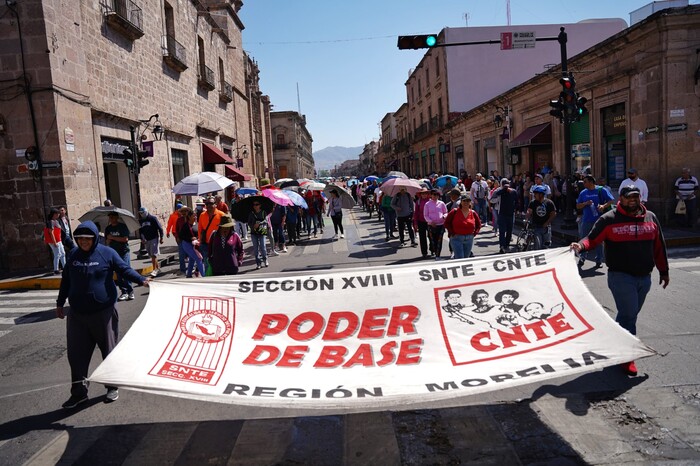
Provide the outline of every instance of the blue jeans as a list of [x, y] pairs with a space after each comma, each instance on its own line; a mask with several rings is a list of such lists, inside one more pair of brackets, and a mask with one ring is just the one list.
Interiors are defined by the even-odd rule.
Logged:
[[185, 262], [186, 255], [185, 251], [183, 247], [183, 241], [179, 241], [178, 244], [179, 266], [179, 270], [184, 273], [185, 271], [186, 273], [186, 260]]
[[636, 336], [636, 323], [637, 317], [644, 303], [646, 296], [650, 290], [651, 286], [651, 274], [643, 276], [634, 276], [623, 272], [609, 271], [608, 272], [608, 286], [612, 293], [616, 304], [617, 310], [616, 322], [632, 334]]
[[[130, 282], [122, 277], [121, 275], [117, 274], [116, 284], [120, 289], [122, 293], [129, 293], [133, 292], [133, 287]], [[120, 255], [121, 259], [125, 262], [127, 266], [130, 266], [130, 251], [126, 251], [123, 255]]]
[[475, 209], [479, 216], [482, 224], [487, 224], [487, 204], [485, 198], [475, 198], [473, 201]]
[[385, 233], [388, 238], [393, 233], [396, 228], [396, 212], [393, 208], [389, 207], [381, 207], [384, 217], [384, 221]]
[[267, 260], [267, 252], [265, 242], [266, 235], [261, 235], [251, 234], [251, 238], [253, 247], [253, 254], [255, 258], [257, 265], [261, 265], [261, 263]]
[[311, 234], [312, 225], [313, 227], [313, 232], [315, 236], [317, 234], [318, 224], [318, 220], [316, 215], [312, 215], [307, 211], [305, 218], [306, 224], [306, 229], [307, 235]]
[[504, 249], [508, 248], [511, 242], [514, 223], [514, 215], [506, 216], [508, 215], [499, 215], [498, 218], [499, 244], [500, 248]]
[[281, 223], [279, 224], [274, 224], [273, 222], [272, 226], [272, 230], [274, 239], [276, 243], [276, 244], [284, 246], [284, 245], [286, 241], [285, 239], [284, 228]]
[[[584, 222], [582, 221], [580, 225], [580, 234], [581, 238], [586, 237], [590, 232], [594, 224], [590, 222]], [[595, 259], [597, 263], [602, 263], [604, 260], [604, 252], [603, 245], [602, 243], [595, 248], [596, 255]], [[580, 258], [585, 260], [588, 256], [588, 251], [580, 253]]]
[[200, 276], [205, 277], [205, 268], [202, 259], [199, 258], [194, 248], [190, 242], [186, 241], [182, 241], [181, 243], [186, 254], [189, 258], [189, 263], [187, 267], [186, 274], [188, 278], [192, 276], [193, 269], [196, 263]]
[[[208, 265], [208, 254], [209, 250], [208, 245], [207, 243], [200, 243], [199, 248], [199, 250], [202, 256], [201, 262], [203, 263], [204, 269], [205, 271]], [[204, 274], [201, 275], [204, 276]]]
[[473, 245], [474, 239], [474, 235], [455, 235], [450, 238], [450, 244], [452, 247], [454, 254], [454, 259], [459, 259], [466, 258], [470, 257]]
[[539, 239], [539, 249], [546, 249], [550, 247], [551, 243], [551, 224], [545, 228], [534, 226], [533, 231], [534, 235]]

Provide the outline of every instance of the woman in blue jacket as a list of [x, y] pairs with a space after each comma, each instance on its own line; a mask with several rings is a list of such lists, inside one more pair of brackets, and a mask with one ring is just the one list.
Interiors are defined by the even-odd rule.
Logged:
[[[98, 243], [99, 232], [95, 224], [89, 220], [77, 226], [73, 235], [78, 245], [68, 256], [66, 266], [63, 271], [61, 284], [57, 301], [56, 316], [61, 319], [67, 316], [67, 347], [68, 359], [71, 369], [71, 397], [62, 406], [67, 409], [74, 408], [88, 399], [87, 386], [84, 381], [87, 377], [91, 357], [96, 345], [100, 348], [103, 359], [114, 349], [118, 339], [118, 315], [115, 305], [118, 293], [113, 277], [115, 272], [125, 279], [148, 287], [149, 281], [127, 265], [114, 249]], [[118, 387], [107, 387], [106, 402], [118, 400]], [[64, 306], [67, 299], [70, 304], [70, 312], [65, 313]]]

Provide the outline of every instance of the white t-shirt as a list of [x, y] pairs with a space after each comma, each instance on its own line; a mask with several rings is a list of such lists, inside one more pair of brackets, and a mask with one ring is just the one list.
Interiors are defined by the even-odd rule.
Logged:
[[642, 202], [647, 202], [648, 198], [648, 188], [646, 184], [642, 179], [638, 177], [637, 180], [632, 180], [629, 178], [627, 178], [621, 182], [618, 191], [618, 195], [622, 188], [626, 186], [634, 185], [640, 189], [640, 198]]

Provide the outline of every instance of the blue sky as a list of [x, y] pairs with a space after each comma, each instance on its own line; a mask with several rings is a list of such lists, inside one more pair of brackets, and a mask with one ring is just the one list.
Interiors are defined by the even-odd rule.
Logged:
[[[330, 146], [360, 146], [380, 136], [379, 123], [386, 113], [395, 111], [405, 100], [405, 83], [410, 69], [417, 65], [425, 51], [397, 50], [397, 35], [437, 33], [444, 27], [502, 26], [507, 24], [506, 0], [359, 0], [349, 1], [327, 0], [246, 0], [239, 14], [244, 24], [243, 47], [258, 63], [261, 70], [261, 90], [270, 97], [275, 111], [298, 110], [297, 83], [299, 87], [301, 113], [306, 115], [308, 128], [314, 140], [313, 151]], [[511, 25], [571, 23], [594, 18], [621, 18], [629, 24], [629, 13], [652, 2], [645, 0], [510, 0]]]

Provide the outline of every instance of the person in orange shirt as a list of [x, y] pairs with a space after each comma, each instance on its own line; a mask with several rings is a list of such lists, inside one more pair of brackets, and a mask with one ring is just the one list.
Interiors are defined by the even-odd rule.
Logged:
[[182, 219], [182, 214], [180, 210], [183, 206], [182, 204], [178, 202], [175, 207], [175, 211], [171, 214], [168, 220], [166, 228], [166, 237], [169, 238], [171, 233], [172, 233], [178, 245], [179, 265], [180, 271], [184, 273], [186, 269], [185, 259], [186, 255], [182, 248], [178, 233], [179, 229], [178, 227], [183, 223], [178, 224], [178, 219]]
[[216, 195], [215, 198], [216, 204], [216, 208], [223, 213], [229, 213], [229, 209], [227, 205], [223, 200], [222, 196], [220, 195]]
[[200, 214], [198, 222], [199, 248], [201, 255], [202, 253], [205, 271], [208, 265], [209, 241], [214, 233], [218, 229], [223, 212], [222, 212], [216, 208], [216, 201], [214, 197], [210, 196], [205, 199], [205, 210]]

